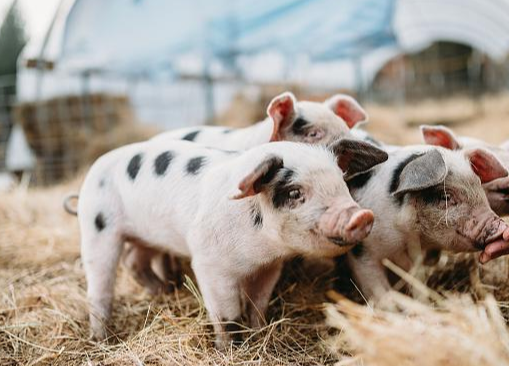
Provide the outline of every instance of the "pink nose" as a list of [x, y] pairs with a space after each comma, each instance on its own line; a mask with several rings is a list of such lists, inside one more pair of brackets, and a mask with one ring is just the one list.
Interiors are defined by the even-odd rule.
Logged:
[[367, 209], [361, 209], [354, 213], [346, 226], [345, 231], [345, 235], [350, 242], [358, 242], [364, 240], [368, 236], [371, 231], [374, 221], [374, 215], [372, 211]]
[[347, 208], [332, 207], [325, 212], [320, 222], [320, 229], [323, 234], [328, 237], [331, 242], [340, 245], [351, 245], [359, 242], [365, 239], [370, 232], [374, 222], [374, 216], [372, 210], [362, 209], [355, 205], [351, 205]]

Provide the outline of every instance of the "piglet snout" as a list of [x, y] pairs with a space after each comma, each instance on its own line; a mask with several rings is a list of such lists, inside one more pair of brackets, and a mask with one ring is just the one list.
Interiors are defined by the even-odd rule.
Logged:
[[323, 215], [320, 221], [319, 228], [321, 233], [327, 237], [332, 242], [338, 245], [353, 245], [365, 239], [370, 232], [372, 228], [374, 220], [374, 213], [370, 210], [362, 209], [355, 204], [351, 203], [347, 205], [338, 203], [329, 208]]
[[479, 259], [482, 264], [486, 263], [493, 259], [497, 258], [501, 256], [509, 254], [509, 226], [500, 218], [497, 223], [497, 228], [491, 236], [487, 241], [487, 244], [484, 249], [481, 253]]
[[346, 227], [346, 235], [350, 237], [350, 241], [356, 242], [361, 241], [367, 237], [371, 231], [374, 221], [374, 213], [370, 210], [364, 209], [360, 209], [350, 218], [349, 222]]

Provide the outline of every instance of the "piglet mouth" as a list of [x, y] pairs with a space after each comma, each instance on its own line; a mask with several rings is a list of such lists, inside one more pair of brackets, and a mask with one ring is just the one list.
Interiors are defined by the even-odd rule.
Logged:
[[509, 254], [509, 235], [507, 235], [507, 239], [501, 238], [497, 240], [491, 242], [486, 245], [480, 255], [479, 260], [482, 265], [494, 259], [504, 255]]
[[480, 253], [479, 260], [482, 265], [494, 259], [504, 255], [509, 254], [509, 228], [505, 230], [490, 238], [486, 242], [482, 249], [482, 252]]
[[332, 243], [341, 247], [346, 247], [351, 246], [356, 244], [357, 243], [347, 242], [344, 238], [340, 237], [328, 237], [327, 239]]

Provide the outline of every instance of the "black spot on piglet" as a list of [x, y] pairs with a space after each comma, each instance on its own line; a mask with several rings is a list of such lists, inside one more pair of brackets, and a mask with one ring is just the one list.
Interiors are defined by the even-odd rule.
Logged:
[[201, 156], [190, 159], [186, 167], [186, 171], [190, 174], [194, 175], [198, 174], [205, 162], [205, 157]]
[[166, 151], [157, 156], [154, 162], [154, 170], [156, 174], [160, 176], [165, 174], [169, 165], [174, 157], [173, 153], [169, 151]]
[[98, 232], [102, 231], [105, 227], [106, 225], [104, 217], [102, 213], [98, 213], [95, 218], [94, 223], [96, 228]]
[[192, 141], [191, 142], [195, 140], [197, 136], [200, 132], [200, 130], [196, 130], [196, 131], [191, 132], [182, 137], [182, 140]]
[[288, 192], [292, 189], [294, 189], [290, 186], [290, 182], [294, 175], [294, 171], [290, 169], [285, 169], [281, 175], [278, 181], [275, 183], [273, 193], [272, 199], [273, 205], [276, 209], [278, 209], [285, 206], [289, 203], [288, 198]]
[[258, 204], [254, 204], [251, 206], [251, 210], [250, 213], [253, 224], [255, 228], [261, 228], [263, 225], [263, 217], [261, 211], [261, 210]]
[[292, 131], [294, 135], [300, 136], [305, 135], [308, 128], [308, 127], [312, 124], [301, 117], [299, 117], [293, 122], [292, 127]]
[[142, 154], [136, 154], [136, 155], [132, 157], [127, 167], [127, 172], [130, 178], [134, 181], [141, 167], [142, 159]]
[[347, 182], [348, 187], [350, 190], [354, 190], [363, 188], [369, 181], [372, 177], [373, 175], [373, 171], [368, 171], [368, 172], [361, 174], [358, 175], [354, 177]]

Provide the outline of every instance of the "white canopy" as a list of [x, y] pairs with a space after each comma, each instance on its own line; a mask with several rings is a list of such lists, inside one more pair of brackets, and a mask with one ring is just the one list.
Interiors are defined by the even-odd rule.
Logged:
[[[399, 54], [419, 51], [436, 41], [453, 41], [469, 45], [485, 53], [494, 60], [502, 61], [509, 51], [509, 0], [219, 0], [215, 1], [201, 0], [180, 1], [160, 0], [63, 0], [52, 27], [45, 42], [30, 44], [21, 57], [18, 87], [20, 100], [30, 100], [81, 91], [82, 85], [80, 77], [88, 73], [108, 75], [108, 81], [94, 80], [88, 87], [95, 90], [132, 93], [125, 84], [128, 77], [138, 80], [170, 80], [179, 75], [201, 76], [205, 72], [220, 79], [241, 76], [246, 83], [291, 83], [323, 88], [356, 88], [360, 85], [369, 85], [386, 62]], [[25, 68], [26, 59], [41, 59], [55, 61], [55, 68], [41, 77], [35, 72]]]

